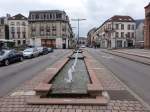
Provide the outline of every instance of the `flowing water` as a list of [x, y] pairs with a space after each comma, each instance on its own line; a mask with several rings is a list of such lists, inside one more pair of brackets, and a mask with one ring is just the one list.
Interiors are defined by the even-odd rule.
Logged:
[[[63, 68], [52, 81], [51, 83], [53, 84], [52, 89], [53, 90], [49, 93], [52, 94], [71, 94], [69, 93], [74, 94], [87, 94], [87, 84], [90, 83], [90, 79], [87, 71], [85, 63], [83, 59], [79, 59], [75, 58], [76, 59], [70, 59], [68, 62]], [[73, 54], [76, 56], [77, 56], [77, 54]], [[73, 71], [70, 71], [70, 69], [73, 70]], [[71, 72], [71, 74], [69, 73]]]

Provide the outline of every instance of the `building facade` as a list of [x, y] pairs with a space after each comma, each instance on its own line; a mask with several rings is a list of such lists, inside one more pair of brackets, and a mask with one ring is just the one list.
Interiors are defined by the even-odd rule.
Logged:
[[14, 40], [15, 42], [15, 46], [20, 46], [29, 44], [28, 31], [28, 19], [24, 16], [22, 14], [18, 14], [12, 17], [8, 18], [9, 32], [9, 39]]
[[70, 48], [72, 44], [73, 38], [73, 34], [71, 26], [69, 22], [69, 19], [67, 15], [64, 11], [54, 10], [50, 10], [46, 11], [30, 11], [29, 16], [29, 36], [31, 37], [30, 41], [31, 45], [36, 46], [43, 46], [55, 48]]
[[7, 17], [0, 17], [0, 39], [7, 39], [8, 41], [9, 37], [9, 28], [7, 22]]
[[94, 34], [97, 29], [98, 28], [93, 28], [88, 32], [87, 37], [87, 46], [92, 47], [93, 47], [95, 42], [94, 35]]
[[150, 2], [149, 5], [148, 4], [145, 8], [145, 22], [144, 35], [144, 47], [150, 49]]
[[135, 35], [136, 25], [134, 19], [129, 16], [123, 16], [117, 15], [112, 17], [106, 21], [97, 29], [93, 35], [94, 40], [95, 38], [96, 45], [98, 45], [99, 44], [101, 48], [119, 48], [134, 47], [135, 43]]
[[78, 42], [79, 45], [87, 45], [87, 38], [85, 37], [79, 37]]
[[135, 20], [136, 24], [136, 36], [135, 43], [135, 47], [140, 48], [144, 48], [144, 19], [139, 19], [141, 20]]

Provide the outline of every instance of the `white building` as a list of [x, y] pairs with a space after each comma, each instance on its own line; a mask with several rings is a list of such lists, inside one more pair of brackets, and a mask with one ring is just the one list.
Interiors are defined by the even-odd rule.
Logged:
[[9, 33], [9, 39], [13, 40], [15, 41], [15, 45], [18, 46], [29, 44], [28, 31], [28, 19], [24, 16], [22, 14], [18, 14], [12, 17], [9, 17], [8, 19]]
[[136, 25], [134, 19], [129, 16], [123, 16], [117, 15], [112, 17], [106, 21], [95, 31], [94, 36], [96, 42], [99, 42], [101, 48], [121, 48], [130, 47], [134, 47], [135, 43], [135, 33]]

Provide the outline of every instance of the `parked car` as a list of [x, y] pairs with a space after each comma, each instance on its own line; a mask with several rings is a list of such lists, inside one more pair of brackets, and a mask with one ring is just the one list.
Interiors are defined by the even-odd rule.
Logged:
[[31, 58], [39, 56], [39, 50], [38, 52], [37, 48], [28, 48], [24, 50], [23, 53], [24, 58]]
[[48, 48], [48, 50], [49, 54], [51, 52], [53, 52], [53, 48]]
[[2, 65], [6, 65], [6, 66], [10, 64], [11, 63], [18, 62], [19, 61], [23, 61], [24, 57], [23, 59], [23, 54], [20, 52], [15, 51], [17, 50], [0, 50], [0, 64]]
[[48, 50], [48, 48], [44, 47], [37, 47], [38, 50], [40, 55], [44, 55], [49, 53]]
[[43, 55], [43, 47], [36, 47], [39, 53], [39, 55]]
[[42, 54], [44, 55], [49, 53], [48, 48], [44, 47], [43, 46], [43, 50]]

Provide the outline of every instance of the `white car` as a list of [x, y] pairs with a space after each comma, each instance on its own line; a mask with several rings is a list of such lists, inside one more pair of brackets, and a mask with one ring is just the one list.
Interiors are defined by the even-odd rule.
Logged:
[[31, 58], [39, 56], [39, 50], [38, 52], [37, 48], [27, 48], [29, 49], [25, 49], [23, 52], [24, 59], [25, 58]]

